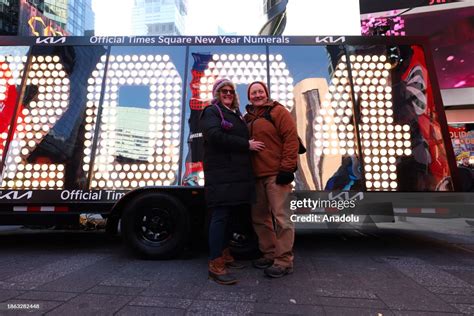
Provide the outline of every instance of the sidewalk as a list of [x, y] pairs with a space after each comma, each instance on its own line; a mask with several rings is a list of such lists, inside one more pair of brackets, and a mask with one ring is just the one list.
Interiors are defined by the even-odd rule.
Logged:
[[[235, 272], [241, 281], [235, 286], [222, 286], [207, 280], [206, 254], [202, 251], [198, 257], [187, 260], [151, 261], [138, 260], [125, 254], [120, 243], [107, 241], [99, 234], [66, 236], [63, 243], [58, 243], [58, 234], [52, 234], [50, 245], [46, 234], [37, 242], [28, 237], [19, 238], [18, 245], [5, 246], [11, 237], [0, 236], [0, 315], [24, 314], [25, 310], [7, 309], [7, 304], [38, 304], [40, 308], [27, 310], [33, 314], [62, 315], [158, 315], [211, 314], [234, 315], [259, 314], [350, 315], [458, 315], [474, 313], [474, 254], [446, 243], [409, 232], [390, 230], [373, 234], [354, 231], [340, 232], [321, 231], [317, 233], [298, 235], [295, 254], [295, 273], [280, 279], [269, 279], [263, 276], [263, 271], [249, 267]], [[80, 242], [81, 237], [88, 243]]]

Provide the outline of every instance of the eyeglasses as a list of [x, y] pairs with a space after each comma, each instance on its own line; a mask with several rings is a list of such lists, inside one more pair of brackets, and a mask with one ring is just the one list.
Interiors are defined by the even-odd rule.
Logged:
[[226, 94], [234, 95], [235, 93], [235, 91], [230, 89], [221, 89], [220, 92], [225, 95]]

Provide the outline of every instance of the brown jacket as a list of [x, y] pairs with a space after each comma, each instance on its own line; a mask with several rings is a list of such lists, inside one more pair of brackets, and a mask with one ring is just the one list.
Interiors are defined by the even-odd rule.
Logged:
[[[252, 153], [252, 161], [255, 173], [257, 177], [277, 175], [279, 171], [292, 172], [296, 169], [299, 143], [296, 127], [293, 119], [291, 115], [285, 107], [276, 101], [272, 101], [264, 105], [256, 107], [252, 105], [247, 105], [247, 113], [244, 117], [248, 125], [251, 139], [264, 142], [266, 148], [262, 151]], [[266, 119], [263, 115], [272, 107], [270, 114], [273, 123]]]

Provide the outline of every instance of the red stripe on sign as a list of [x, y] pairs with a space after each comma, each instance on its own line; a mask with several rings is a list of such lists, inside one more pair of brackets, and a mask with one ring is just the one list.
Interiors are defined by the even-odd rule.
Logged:
[[55, 212], [68, 212], [68, 210], [69, 210], [67, 206], [57, 206], [59, 207], [55, 207]]
[[28, 212], [40, 212], [41, 210], [41, 206], [29, 206], [27, 209]]
[[420, 208], [409, 208], [407, 209], [408, 213], [413, 213], [420, 214], [422, 213], [422, 209]]
[[338, 211], [338, 209], [336, 208], [325, 208], [326, 212], [331, 213], [339, 212]]
[[447, 214], [449, 213], [449, 209], [447, 208], [436, 208], [436, 213], [441, 214]]

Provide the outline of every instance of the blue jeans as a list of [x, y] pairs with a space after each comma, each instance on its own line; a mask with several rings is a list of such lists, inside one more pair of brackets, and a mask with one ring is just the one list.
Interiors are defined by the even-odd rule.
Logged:
[[[232, 228], [230, 224], [231, 217], [233, 220], [236, 214], [237, 215], [239, 211], [245, 205], [239, 205], [235, 206], [220, 206], [216, 207], [211, 210], [211, 216], [209, 228], [209, 247], [210, 255], [209, 259], [213, 260], [222, 256], [222, 251], [227, 247], [232, 234]], [[243, 211], [242, 214], [246, 214]]]

